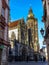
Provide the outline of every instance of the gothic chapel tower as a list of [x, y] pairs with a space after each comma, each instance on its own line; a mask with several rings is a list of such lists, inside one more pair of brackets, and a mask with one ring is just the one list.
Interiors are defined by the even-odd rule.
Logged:
[[32, 9], [33, 8], [30, 8], [27, 18], [27, 42], [30, 47], [34, 49], [34, 51], [39, 51], [38, 48], [39, 50], [38, 38], [38, 24], [37, 20], [34, 16]]

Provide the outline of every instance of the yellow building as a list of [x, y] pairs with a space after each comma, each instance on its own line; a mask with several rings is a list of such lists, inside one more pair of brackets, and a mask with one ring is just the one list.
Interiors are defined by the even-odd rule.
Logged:
[[36, 21], [38, 21], [34, 16], [33, 11], [32, 13], [32, 8], [30, 8], [27, 18], [27, 43], [28, 43], [30, 47], [34, 49], [34, 51], [39, 51], [39, 47], [38, 40], [38, 22]]

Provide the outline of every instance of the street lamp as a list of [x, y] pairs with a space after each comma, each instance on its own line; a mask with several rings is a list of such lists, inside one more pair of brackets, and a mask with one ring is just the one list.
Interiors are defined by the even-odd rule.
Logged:
[[40, 31], [42, 36], [44, 37], [44, 31], [42, 27]]
[[[49, 38], [49, 24], [48, 27], [47, 26], [46, 31], [42, 30], [44, 29], [42, 27], [40, 31], [41, 33], [41, 34], [44, 38], [45, 39]], [[45, 36], [44, 33], [44, 31], [45, 32]]]
[[44, 31], [45, 32], [43, 28], [42, 27], [40, 31], [43, 38], [44, 38], [43, 45], [47, 44], [46, 43], [45, 38], [47, 37], [44, 35]]

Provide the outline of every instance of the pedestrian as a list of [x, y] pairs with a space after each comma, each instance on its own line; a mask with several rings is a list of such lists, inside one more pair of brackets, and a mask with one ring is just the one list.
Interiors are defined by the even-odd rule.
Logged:
[[27, 63], [28, 61], [28, 55], [27, 57]]
[[37, 63], [37, 55], [35, 55], [35, 60]]
[[43, 61], [44, 63], [46, 59], [43, 55]]
[[38, 55], [34, 54], [34, 61], [38, 62], [36, 61], [38, 61], [37, 56]]

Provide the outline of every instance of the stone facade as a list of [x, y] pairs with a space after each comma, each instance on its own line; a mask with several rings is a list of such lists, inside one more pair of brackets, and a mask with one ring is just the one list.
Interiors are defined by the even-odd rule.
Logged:
[[34, 16], [32, 9], [33, 8], [30, 8], [29, 13], [27, 19], [27, 23], [26, 21], [27, 25], [27, 41], [31, 47], [32, 49], [33, 47], [34, 51], [39, 51], [39, 47], [38, 36], [38, 24], [37, 20]]
[[[48, 56], [48, 63], [49, 61], [49, 0], [43, 0], [43, 8], [44, 6], [43, 12], [44, 10], [43, 16], [43, 20], [42, 21], [44, 22], [45, 26], [45, 33], [44, 40], [46, 43]], [[49, 65], [49, 63], [47, 64]]]
[[[6, 1], [6, 0], [0, 0], [0, 50], [2, 49], [2, 51], [0, 51], [1, 54], [0, 54], [1, 55], [1, 58], [0, 58], [1, 62], [0, 62], [0, 65], [6, 65], [7, 64], [7, 50], [8, 50], [9, 43], [8, 43], [8, 19], [9, 19], [9, 0]], [[1, 55], [2, 54], [2, 55]], [[4, 64], [5, 63], [5, 64]]]
[[[9, 38], [11, 46], [11, 49], [14, 49], [16, 46], [14, 46], [14, 39], [15, 39], [19, 42], [16, 42], [17, 47], [18, 47], [17, 52], [17, 56], [22, 56], [22, 49], [23, 47], [26, 43], [26, 34], [25, 36], [26, 32], [26, 28], [25, 25], [26, 27], [24, 20], [25, 19], [22, 19], [12, 22], [9, 23]], [[14, 52], [15, 55], [15, 51], [11, 51]], [[21, 52], [20, 53], [20, 51], [21, 51]]]
[[[24, 55], [33, 57], [32, 54], [33, 56], [33, 52], [39, 52], [39, 48], [38, 35], [38, 24], [37, 20], [34, 16], [33, 11], [32, 13], [32, 8], [30, 8], [29, 12], [26, 23], [25, 22], [23, 18], [19, 20], [11, 22], [9, 22], [9, 38], [11, 46], [11, 48], [15, 49], [14, 48], [14, 39], [15, 39], [19, 42], [17, 43], [19, 48], [21, 51], [21, 54]], [[22, 52], [24, 50], [21, 50], [23, 49], [24, 48], [28, 51], [23, 52], [25, 53]], [[22, 49], [19, 47], [21, 46], [22, 48]], [[19, 53], [18, 54], [19, 56]]]
[[[16, 41], [17, 48], [17, 53], [16, 56], [17, 54], [16, 58], [18, 55], [20, 59], [21, 56], [21, 60], [26, 60], [27, 56], [31, 54], [30, 53], [33, 55], [33, 53], [32, 54], [33, 51], [32, 49], [32, 52], [30, 52], [31, 47], [30, 48], [27, 42], [27, 27], [24, 21], [24, 19], [21, 19], [13, 22], [11, 22], [9, 24], [9, 38], [11, 46], [11, 49], [15, 49], [16, 47], [15, 45], [14, 47], [15, 42], [14, 41], [15, 38], [17, 42], [18, 40], [18, 44]], [[14, 56], [16, 51], [12, 50], [13, 53], [14, 51]], [[16, 59], [18, 60], [17, 57]]]
[[[26, 33], [25, 23], [23, 19], [19, 19], [21, 20], [18, 20], [14, 22], [9, 23], [9, 39], [14, 40], [15, 38], [17, 38], [15, 39], [19, 41], [19, 43], [25, 44], [25, 31]], [[14, 38], [14, 36], [15, 36], [15, 37]]]
[[43, 47], [42, 50], [43, 48], [44, 55], [46, 59], [46, 62], [48, 60], [47, 49], [47, 47]]

